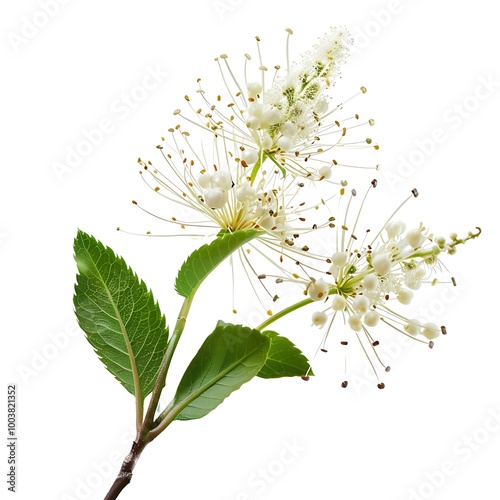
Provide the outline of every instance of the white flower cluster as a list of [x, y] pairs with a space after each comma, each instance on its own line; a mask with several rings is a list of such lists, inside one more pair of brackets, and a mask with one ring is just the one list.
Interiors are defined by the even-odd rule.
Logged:
[[[182, 207], [204, 216], [205, 222], [198, 220], [194, 222], [174, 216], [169, 221], [183, 227], [204, 225], [218, 231], [222, 230], [232, 232], [249, 229], [262, 230], [264, 236], [271, 235], [281, 242], [289, 232], [289, 222], [294, 220], [293, 214], [296, 207], [287, 201], [290, 197], [289, 192], [293, 187], [291, 182], [283, 182], [278, 175], [265, 172], [252, 182], [240, 162], [230, 157], [217, 167], [210, 168], [197, 157], [188, 157], [185, 150], [177, 149], [178, 157], [173, 157], [171, 153], [164, 153], [164, 157], [171, 171], [170, 175], [161, 173], [151, 162], [138, 161], [142, 167], [141, 174], [151, 189], [173, 202], [178, 210]], [[183, 164], [182, 177], [177, 168], [177, 163]], [[159, 146], [163, 153], [165, 146]]]
[[[424, 283], [434, 287], [439, 281], [437, 277], [432, 277], [440, 268], [439, 255], [443, 252], [454, 254], [458, 245], [477, 237], [481, 232], [480, 228], [475, 234], [471, 232], [463, 239], [453, 233], [448, 240], [443, 236], [435, 237], [427, 232], [422, 225], [407, 230], [405, 223], [399, 220], [390, 220], [369, 244], [357, 247], [355, 233], [349, 231], [345, 224], [337, 228], [337, 251], [326, 260], [331, 265], [326, 273], [329, 278], [303, 280], [309, 298], [315, 302], [324, 302], [325, 308], [312, 314], [312, 324], [322, 329], [330, 320], [323, 344], [336, 317], [342, 315], [349, 328], [360, 340], [364, 340], [375, 346], [370, 330], [380, 325], [388, 325], [403, 334], [426, 343], [432, 348], [437, 337], [442, 333], [446, 333], [446, 328], [417, 318], [408, 318], [398, 310], [402, 307], [410, 305], [416, 292]], [[412, 196], [418, 196], [417, 190], [413, 190]], [[376, 187], [376, 180], [371, 185]]]
[[[333, 83], [335, 79], [339, 74], [339, 67], [343, 63], [348, 51], [348, 46], [352, 41], [346, 31], [333, 28], [330, 33], [324, 36], [317, 45], [303, 57], [302, 61], [293, 65], [284, 77], [278, 79], [269, 90], [264, 93], [263, 103], [268, 109], [273, 118], [273, 123], [263, 125], [252, 121], [247, 125], [254, 130], [262, 128], [266, 129], [274, 144], [282, 150], [292, 152], [295, 145], [314, 136], [319, 130], [323, 119], [329, 111], [329, 100], [325, 92]], [[253, 84], [254, 88], [251, 97], [257, 99], [263, 88], [258, 84]], [[253, 110], [249, 110], [249, 115], [252, 116]]]
[[[139, 160], [142, 177], [150, 188], [170, 202], [175, 214], [155, 217], [181, 228], [208, 228], [211, 234], [249, 230], [257, 230], [257, 237], [238, 253], [247, 276], [255, 275], [262, 284], [263, 278], [274, 276], [277, 283], [298, 282], [310, 299], [290, 307], [290, 312], [310, 302], [324, 303], [323, 309], [312, 314], [312, 323], [321, 328], [327, 325], [323, 346], [336, 316], [341, 316], [351, 332], [361, 341], [376, 346], [369, 331], [381, 325], [387, 325], [407, 336], [431, 345], [444, 328], [401, 313], [398, 308], [410, 305], [416, 291], [426, 284], [435, 285], [439, 280], [434, 276], [441, 268], [439, 258], [442, 253], [454, 254], [458, 245], [478, 236], [481, 230], [460, 240], [455, 233], [448, 238], [432, 236], [422, 225], [408, 229], [404, 223], [391, 217], [369, 243], [369, 230], [360, 244], [356, 235], [361, 209], [349, 231], [349, 207], [356, 194], [353, 189], [344, 215], [334, 217], [330, 200], [337, 195], [344, 200], [347, 181], [339, 179], [336, 168], [344, 166], [371, 168], [333, 157], [338, 151], [353, 148], [379, 148], [370, 138], [355, 135], [374, 124], [373, 119], [361, 120], [357, 113], [340, 117], [348, 100], [336, 106], [330, 106], [328, 91], [338, 77], [352, 42], [345, 28], [333, 28], [295, 64], [288, 62], [288, 44], [292, 31], [288, 30], [285, 72], [276, 64], [273, 78], [269, 82], [270, 69], [263, 63], [258, 36], [258, 72], [249, 80], [246, 72], [253, 58], [246, 53], [243, 82], [237, 80], [225, 54], [215, 59], [221, 72], [224, 89], [211, 103], [199, 80], [198, 98], [202, 101], [202, 107], [196, 107], [189, 96], [184, 97], [192, 114], [185, 115], [179, 108], [173, 114], [209, 133], [210, 144], [205, 139], [199, 148], [192, 143], [189, 133], [179, 124], [169, 130], [171, 137], [158, 146], [169, 170], [165, 174], [150, 161]], [[259, 274], [249, 260], [250, 248], [273, 266], [277, 274]], [[324, 255], [325, 241], [320, 244], [312, 235], [322, 229], [331, 230], [335, 229], [335, 240], [328, 255]], [[263, 287], [274, 302], [279, 297]], [[361, 87], [356, 95], [365, 94], [367, 89]], [[277, 251], [278, 259], [274, 259], [269, 250]], [[340, 184], [340, 190], [332, 189], [332, 184]], [[276, 315], [288, 314], [286, 307]], [[414, 189], [409, 199], [419, 194]], [[374, 179], [369, 190], [378, 185]], [[328, 269], [320, 269], [326, 260]], [[134, 201], [141, 209], [150, 212]]]
[[[298, 62], [290, 65], [288, 61], [288, 40], [286, 73], [280, 77], [281, 65], [274, 66], [276, 72], [270, 84], [266, 81], [270, 68], [263, 63], [259, 47], [259, 73], [250, 81], [247, 76], [247, 65], [253, 58], [245, 53], [244, 82], [240, 83], [228, 63], [228, 56], [224, 54], [216, 58], [229, 99], [225, 109], [220, 107], [224, 98], [218, 94], [215, 105], [209, 101], [200, 83], [198, 92], [203, 100], [203, 107], [195, 109], [188, 95], [186, 99], [196, 117], [196, 121], [182, 114], [179, 108], [173, 114], [179, 115], [187, 121], [231, 142], [236, 149], [243, 148], [242, 159], [248, 166], [253, 166], [252, 178], [268, 158], [284, 172], [314, 180], [332, 179], [332, 167], [343, 164], [333, 157], [329, 161], [318, 157], [336, 147], [356, 148], [379, 147], [369, 138], [356, 136], [352, 142], [346, 142], [346, 136], [350, 136], [350, 131], [365, 125], [370, 126], [374, 124], [373, 118], [361, 122], [358, 114], [336, 119], [331, 115], [340, 111], [348, 100], [330, 109], [328, 91], [333, 85], [348, 54], [352, 39], [345, 29], [333, 28]], [[366, 88], [362, 87], [356, 95], [366, 93]], [[293, 31], [287, 30], [289, 38]]]

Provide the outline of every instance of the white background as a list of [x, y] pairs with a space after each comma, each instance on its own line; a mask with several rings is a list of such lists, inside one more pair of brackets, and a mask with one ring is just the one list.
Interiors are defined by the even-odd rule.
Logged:
[[[347, 391], [340, 388], [343, 358], [332, 352], [317, 358], [315, 380], [252, 381], [204, 420], [175, 424], [143, 453], [132, 482], [119, 498], [160, 498], [221, 500], [327, 498], [389, 500], [499, 498], [500, 444], [500, 412], [496, 240], [498, 200], [498, 126], [500, 83], [498, 17], [490, 1], [460, 2], [445, 0], [271, 2], [263, 0], [198, 0], [189, 2], [72, 0], [44, 17], [41, 2], [25, 1], [1, 5], [2, 90], [2, 159], [0, 240], [3, 368], [5, 381], [18, 383], [18, 499], [102, 499], [118, 468], [102, 463], [123, 458], [130, 445], [134, 418], [133, 398], [106, 372], [75, 324], [71, 303], [75, 271], [71, 246], [77, 226], [91, 233], [120, 253], [154, 291], [171, 322], [180, 303], [171, 290], [175, 271], [194, 243], [184, 240], [138, 238], [115, 232], [116, 225], [143, 233], [153, 221], [133, 207], [130, 199], [151, 197], [137, 174], [136, 157], [154, 157], [159, 139], [174, 122], [171, 113], [196, 86], [196, 77], [218, 81], [213, 57], [225, 51], [238, 63], [245, 52], [255, 54], [254, 35], [260, 35], [270, 66], [284, 63], [285, 28], [293, 27], [292, 54], [299, 55], [332, 25], [345, 24], [356, 38], [356, 48], [332, 97], [339, 102], [364, 84], [370, 91], [357, 105], [378, 121], [373, 133], [380, 145], [381, 207], [395, 207], [415, 185], [422, 194], [404, 213], [414, 222], [423, 221], [438, 232], [464, 232], [480, 224], [484, 234], [445, 261], [461, 285], [459, 294], [443, 303], [440, 290], [432, 289], [421, 303], [440, 311], [438, 323], [447, 325], [450, 334], [431, 351], [417, 344], [400, 348], [396, 337], [389, 337], [393, 370], [384, 380], [388, 388], [380, 392], [360, 364]], [[207, 281], [194, 309], [195, 320], [182, 339], [180, 359], [173, 368], [177, 378], [217, 317], [229, 318], [226, 297], [215, 280]], [[113, 128], [78, 166], [58, 177], [53, 167], [105, 118]], [[310, 329], [309, 312], [280, 327], [311, 355], [321, 337]], [[159, 67], [162, 81], [131, 109], [117, 103], [143, 81], [148, 69]], [[401, 170], [402, 157], [408, 159], [439, 127], [446, 138], [413, 169]], [[296, 456], [280, 465], [285, 442], [297, 448]], [[482, 101], [473, 98], [481, 79], [496, 82], [489, 92], [480, 88]], [[390, 208], [378, 212], [375, 198], [371, 213], [380, 223]], [[255, 482], [260, 469], [271, 479]], [[455, 107], [465, 105], [467, 117]], [[31, 20], [41, 27], [26, 27]]]

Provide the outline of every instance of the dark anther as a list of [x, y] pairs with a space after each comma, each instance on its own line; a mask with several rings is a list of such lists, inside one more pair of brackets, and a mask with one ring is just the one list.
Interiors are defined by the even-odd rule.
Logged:
[[375, 340], [372, 344], [372, 346], [376, 347], [377, 346], [381, 343], [377, 340], [376, 342]]
[[411, 191], [414, 197], [418, 197], [419, 194], [417, 189], [415, 188], [413, 189], [411, 190], [413, 191]]
[[434, 346], [434, 342], [432, 341], [430, 341], [429, 344], [428, 343], [430, 349], [432, 349]]
[[385, 369], [386, 372], [390, 372], [391, 368], [390, 366], [387, 366]]
[[348, 342], [346, 341], [341, 341], [341, 345], [345, 345], [343, 346], [348, 345]]
[[354, 189], [352, 189], [351, 192], [352, 196], [356, 196], [357, 194], [356, 190]]
[[376, 386], [380, 389], [384, 389], [385, 388], [385, 384], [384, 383], [380, 383]]
[[447, 330], [445, 326], [441, 326], [441, 331], [443, 335], [446, 335], [447, 334]]
[[300, 378], [302, 378], [302, 380], [307, 381], [309, 381], [310, 377], [308, 376], [304, 376]]
[[375, 188], [377, 185], [378, 181], [375, 179], [374, 178], [371, 182], [371, 185]]
[[321, 347], [321, 351], [325, 353], [328, 352], [326, 349], [322, 348]]
[[348, 385], [348, 381], [344, 381], [341, 383], [341, 387], [343, 388], [346, 388]]
[[259, 279], [261, 280], [266, 278], [266, 275], [264, 274], [260, 274], [259, 276], [258, 274], [258, 279]]
[[456, 286], [456, 281], [454, 277], [451, 278], [451, 279], [453, 286]]

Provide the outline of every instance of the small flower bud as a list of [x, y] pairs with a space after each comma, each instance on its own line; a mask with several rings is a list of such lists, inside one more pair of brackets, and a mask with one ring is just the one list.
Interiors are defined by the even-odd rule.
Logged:
[[247, 164], [251, 165], [256, 163], [258, 159], [258, 154], [257, 150], [249, 148], [243, 152], [243, 158]]
[[404, 326], [404, 330], [410, 335], [414, 336], [418, 334], [420, 330], [420, 325], [418, 321], [414, 320], [413, 320], [409, 323], [408, 323]]
[[408, 241], [409, 245], [415, 249], [421, 246], [421, 245], [425, 239], [424, 235], [422, 233], [420, 228], [416, 228], [408, 231], [406, 235], [406, 240]]
[[208, 206], [213, 209], [219, 209], [224, 207], [228, 200], [228, 196], [227, 192], [221, 188], [217, 187], [218, 188], [209, 189], [205, 191], [204, 196], [205, 201]]
[[365, 324], [369, 327], [375, 327], [378, 323], [380, 319], [380, 316], [378, 312], [374, 310], [370, 310], [364, 315], [363, 319]]
[[246, 126], [252, 130], [256, 131], [257, 130], [259, 129], [261, 125], [261, 121], [260, 118], [253, 116], [249, 116], [246, 121]]
[[345, 265], [347, 261], [348, 257], [347, 252], [335, 252], [337, 253], [333, 254], [331, 259], [333, 264], [339, 268]]
[[266, 124], [271, 126], [276, 124], [283, 120], [283, 114], [279, 109], [275, 108], [267, 107], [264, 111], [262, 118], [263, 123], [267, 123]]
[[363, 295], [359, 295], [354, 299], [353, 304], [353, 309], [357, 312], [363, 314], [365, 314], [369, 309], [371, 305], [369, 299]]
[[231, 176], [229, 172], [223, 171], [216, 171], [212, 176], [210, 180], [210, 187], [215, 188], [220, 188], [225, 191], [227, 191], [232, 188], [232, 183]]
[[328, 296], [329, 286], [323, 279], [319, 279], [312, 283], [309, 287], [308, 292], [311, 299], [315, 301], [324, 300]]
[[438, 337], [441, 331], [441, 329], [436, 325], [432, 323], [427, 323], [423, 325], [422, 326], [421, 332], [427, 339], [431, 340], [434, 339]]
[[442, 236], [439, 236], [434, 239], [435, 243], [439, 246], [439, 248], [443, 249], [446, 243], [446, 239]]
[[325, 114], [328, 110], [329, 106], [328, 102], [324, 99], [320, 99], [316, 104], [314, 110], [316, 114], [320, 115]]
[[322, 328], [326, 323], [328, 318], [326, 313], [325, 313], [321, 311], [316, 311], [318, 312], [314, 312], [311, 319], [312, 319], [313, 326], [314, 325], [320, 328]]
[[355, 315], [351, 315], [348, 319], [348, 323], [352, 330], [359, 332], [362, 328], [362, 324], [360, 315], [356, 314]]
[[389, 239], [393, 239], [402, 234], [406, 228], [406, 226], [403, 221], [397, 220], [395, 221], [390, 221], [385, 227], [386, 232]]
[[255, 102], [254, 102], [249, 105], [247, 110], [249, 115], [260, 120], [262, 120], [263, 115], [264, 107], [261, 103]]
[[362, 283], [363, 287], [368, 291], [374, 291], [377, 287], [379, 282], [378, 278], [374, 275], [372, 274], [368, 274], [370, 275], [365, 276]]
[[346, 305], [346, 301], [344, 297], [340, 295], [336, 294], [332, 296], [332, 299], [331, 306], [333, 310], [338, 311], [345, 309]]
[[202, 189], [206, 189], [209, 187], [210, 183], [211, 175], [206, 172], [204, 173], [199, 175], [198, 179], [197, 180], [199, 185]]
[[397, 299], [401, 304], [408, 305], [410, 304], [412, 300], [414, 295], [412, 291], [407, 289], [402, 288], [404, 289], [399, 290], [397, 294]]
[[391, 262], [387, 254], [383, 253], [379, 253], [373, 257], [372, 261], [372, 265], [376, 273], [384, 277], [391, 269]]
[[323, 178], [328, 179], [331, 177], [332, 173], [331, 169], [330, 167], [325, 165], [318, 169], [318, 175]]

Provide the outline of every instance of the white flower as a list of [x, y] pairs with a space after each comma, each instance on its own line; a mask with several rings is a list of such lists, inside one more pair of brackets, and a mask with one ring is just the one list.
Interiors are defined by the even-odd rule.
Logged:
[[328, 294], [329, 290], [329, 285], [322, 279], [318, 279], [311, 283], [308, 290], [309, 296], [313, 301], [317, 301], [324, 300]]
[[344, 310], [347, 304], [347, 302], [344, 296], [339, 294], [336, 294], [332, 296], [331, 306], [334, 311], [340, 311]]
[[[384, 324], [401, 333], [433, 347], [435, 339], [442, 333], [446, 333], [446, 329], [419, 319], [409, 319], [397, 306], [409, 307], [416, 291], [425, 285], [432, 286], [438, 282], [438, 278], [428, 279], [429, 275], [440, 270], [439, 256], [443, 248], [452, 255], [458, 245], [478, 236], [481, 232], [479, 228], [477, 233], [469, 233], [466, 238], [460, 239], [455, 234], [448, 240], [431, 236], [422, 225], [406, 232], [406, 225], [400, 221], [389, 220], [375, 236], [368, 230], [364, 231], [365, 238], [358, 243], [360, 212], [353, 216], [353, 223], [351, 227], [349, 210], [356, 195], [353, 189], [344, 215], [338, 218], [342, 221], [335, 226], [334, 250], [330, 258], [326, 259], [331, 265], [326, 274], [330, 276], [330, 280], [316, 279], [312, 285], [305, 279], [298, 280], [310, 287], [321, 281], [321, 297], [315, 298], [330, 304], [330, 308], [320, 312], [331, 316], [331, 322], [322, 344], [322, 352], [331, 326], [337, 315], [342, 315], [348, 329], [360, 341], [373, 369], [377, 360], [388, 371], [378, 355], [376, 348], [379, 344], [371, 331]], [[406, 201], [419, 194], [415, 189]], [[330, 288], [325, 295], [324, 287], [327, 283]], [[382, 383], [378, 383], [380, 389], [386, 386]], [[373, 181], [370, 190], [378, 183]], [[361, 207], [366, 202], [365, 194]], [[341, 386], [347, 386], [347, 380]]]
[[209, 131], [217, 137], [222, 137], [236, 143], [242, 152], [241, 158], [251, 169], [253, 178], [265, 162], [272, 163], [286, 172], [313, 180], [330, 180], [334, 169], [338, 166], [354, 166], [351, 158], [346, 160], [333, 155], [334, 151], [358, 148], [379, 148], [366, 134], [361, 135], [363, 127], [374, 125], [374, 119], [363, 119], [356, 113], [340, 116], [348, 102], [355, 97], [367, 93], [363, 86], [356, 95], [335, 106], [330, 106], [329, 91], [333, 86], [348, 55], [352, 39], [345, 28], [333, 27], [297, 62], [289, 64], [288, 47], [291, 30], [287, 30], [286, 65], [274, 65], [274, 71], [264, 63], [260, 48], [260, 40], [258, 36], [258, 59], [256, 72], [251, 79], [248, 75], [253, 58], [245, 53], [243, 78], [238, 80], [230, 65], [226, 53], [217, 58], [225, 91], [218, 94], [215, 103], [207, 97], [208, 91], [198, 79], [199, 88], [197, 92], [202, 101], [201, 107], [196, 106], [190, 96], [184, 96], [195, 117], [178, 109], [174, 112], [188, 122]]
[[215, 140], [213, 159], [209, 161], [206, 154], [201, 155], [190, 145], [189, 136], [172, 129], [172, 142], [164, 141], [159, 147], [166, 162], [165, 172], [155, 166], [152, 162], [139, 159], [142, 177], [151, 189], [170, 202], [169, 212], [180, 212], [184, 216], [159, 217], [184, 229], [189, 226], [234, 232], [239, 230], [254, 229], [262, 231], [263, 238], [276, 244], [290, 246], [294, 239], [294, 235], [304, 230], [300, 227], [305, 220], [301, 212], [309, 210], [309, 205], [299, 202], [301, 187], [292, 179], [283, 179], [280, 171], [270, 171], [262, 170], [254, 179], [250, 178], [248, 168], [241, 159], [225, 149], [221, 152]]
[[313, 326], [314, 325], [320, 328], [321, 328], [326, 324], [328, 317], [326, 313], [319, 311], [315, 311], [317, 312], [314, 312], [311, 319], [312, 319]]
[[[165, 162], [161, 169], [150, 161], [139, 160], [141, 177], [150, 189], [167, 202], [158, 215], [158, 209], [151, 210], [134, 200], [135, 205], [160, 220], [170, 223], [176, 230], [194, 228], [206, 234], [215, 236], [222, 231], [232, 233], [244, 230], [257, 230], [257, 237], [248, 244], [245, 252], [240, 251], [240, 258], [247, 276], [261, 276], [250, 262], [248, 255], [249, 249], [255, 250], [255, 254], [273, 263], [280, 273], [286, 272], [286, 265], [295, 266], [296, 261], [311, 253], [307, 244], [309, 235], [314, 229], [327, 226], [329, 221], [315, 224], [310, 216], [318, 216], [320, 208], [325, 209], [326, 203], [320, 193], [316, 199], [302, 195], [311, 184], [297, 181], [293, 176], [283, 177], [282, 172], [270, 164], [271, 170], [261, 168], [253, 178], [250, 174], [250, 170], [243, 160], [229, 149], [230, 145], [223, 139], [213, 139], [212, 155], [205, 151], [198, 152], [192, 145], [188, 134], [172, 128], [169, 140], [164, 139], [158, 147]], [[320, 278], [310, 289], [310, 296], [318, 300], [328, 292], [328, 285]], [[287, 277], [293, 279], [293, 271], [289, 271]], [[271, 250], [275, 251], [276, 259], [272, 258]]]

